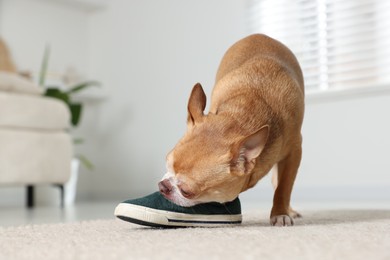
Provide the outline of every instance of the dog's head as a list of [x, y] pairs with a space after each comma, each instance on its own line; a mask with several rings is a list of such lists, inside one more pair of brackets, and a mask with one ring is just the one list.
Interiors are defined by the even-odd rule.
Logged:
[[201, 203], [214, 201], [222, 203], [234, 200], [248, 182], [257, 158], [265, 146], [268, 136], [268, 125], [247, 136], [240, 134], [240, 126], [236, 124], [234, 119], [222, 114], [204, 114], [206, 103], [206, 97], [200, 83], [193, 88], [188, 105], [187, 131], [184, 136], [167, 156], [167, 172], [159, 183], [160, 192], [168, 199], [181, 206], [192, 206]]

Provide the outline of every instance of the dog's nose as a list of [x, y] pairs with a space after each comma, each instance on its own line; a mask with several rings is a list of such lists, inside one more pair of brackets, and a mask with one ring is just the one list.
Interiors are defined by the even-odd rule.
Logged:
[[163, 180], [158, 183], [159, 191], [164, 195], [168, 195], [170, 194], [172, 190], [172, 186], [169, 180], [167, 179], [165, 179]]

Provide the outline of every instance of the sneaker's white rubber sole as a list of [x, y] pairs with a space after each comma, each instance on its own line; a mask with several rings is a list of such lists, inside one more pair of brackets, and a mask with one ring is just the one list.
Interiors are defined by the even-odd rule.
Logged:
[[228, 215], [214, 215], [192, 214], [179, 213], [155, 209], [127, 203], [121, 203], [116, 207], [114, 215], [119, 218], [126, 221], [142, 225], [157, 227], [205, 227], [235, 225], [242, 223], [242, 214]]

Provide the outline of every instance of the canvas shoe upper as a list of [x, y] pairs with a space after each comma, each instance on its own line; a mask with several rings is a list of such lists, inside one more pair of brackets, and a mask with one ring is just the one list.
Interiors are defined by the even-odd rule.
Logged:
[[207, 226], [214, 226], [238, 224], [242, 222], [240, 199], [237, 198], [231, 202], [229, 202], [222, 204], [215, 202], [200, 204], [190, 207], [182, 207], [175, 204], [168, 200], [158, 192], [156, 192], [138, 199], [127, 200], [119, 204], [115, 210], [115, 216], [123, 220], [142, 225], [157, 227], [184, 227]]

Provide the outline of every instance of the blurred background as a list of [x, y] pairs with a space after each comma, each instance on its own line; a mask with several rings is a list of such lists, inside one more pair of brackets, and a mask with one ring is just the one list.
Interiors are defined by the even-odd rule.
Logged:
[[[206, 0], [190, 1], [168, 0], [163, 1], [149, 0], [0, 0], [0, 37], [7, 46], [17, 74], [27, 75], [33, 83], [39, 84], [45, 50], [50, 50], [44, 89], [52, 85], [64, 90], [87, 80], [99, 82], [100, 86], [91, 86], [74, 94], [73, 99], [84, 104], [79, 124], [70, 128], [71, 139], [80, 138], [84, 141], [73, 145], [74, 157], [81, 155], [94, 165], [92, 170], [81, 163], [76, 184], [76, 202], [101, 201], [119, 201], [132, 197], [146, 195], [157, 190], [157, 183], [165, 172], [165, 155], [185, 132], [187, 100], [194, 83], [201, 82], [209, 99], [218, 65], [226, 49], [239, 39], [253, 33], [264, 33], [281, 41], [293, 50], [302, 66], [306, 83], [306, 111], [303, 129], [304, 150], [302, 163], [293, 194], [296, 205], [301, 201], [374, 201], [390, 200], [390, 49], [389, 1], [375, 0], [258, 0]], [[19, 181], [15, 185], [0, 178], [0, 206], [24, 206], [27, 182]], [[36, 186], [36, 205], [59, 204], [58, 191], [46, 182]], [[243, 200], [267, 200], [271, 204], [272, 192], [270, 181], [267, 177], [253, 189], [242, 195]], [[8, 140], [0, 135], [0, 145]]]

